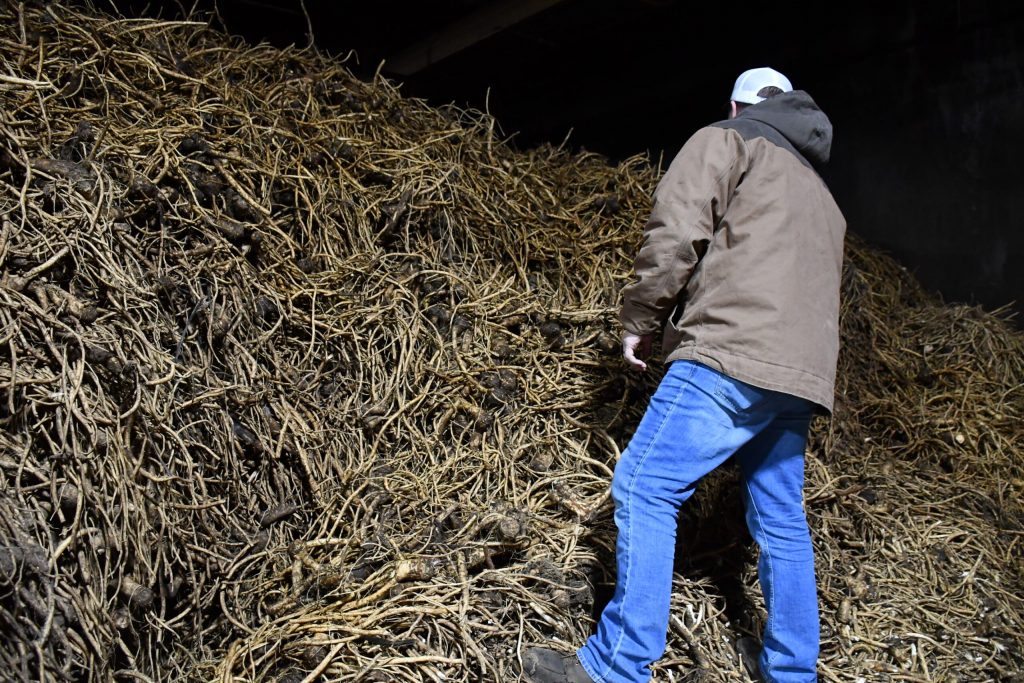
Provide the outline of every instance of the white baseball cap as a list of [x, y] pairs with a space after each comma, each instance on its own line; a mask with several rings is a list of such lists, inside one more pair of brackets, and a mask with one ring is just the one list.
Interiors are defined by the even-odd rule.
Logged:
[[766, 67], [749, 69], [741, 74], [735, 83], [730, 99], [740, 103], [755, 104], [766, 99], [757, 95], [761, 89], [770, 86], [776, 86], [784, 92], [792, 91], [793, 87], [788, 78], [776, 70]]

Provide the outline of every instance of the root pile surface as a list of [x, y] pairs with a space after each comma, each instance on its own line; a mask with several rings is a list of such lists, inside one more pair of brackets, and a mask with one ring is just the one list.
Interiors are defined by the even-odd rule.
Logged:
[[[628, 279], [658, 171], [642, 157], [611, 165], [599, 156], [545, 147], [521, 153], [509, 147], [489, 115], [405, 99], [385, 80], [357, 81], [340, 61], [308, 51], [245, 45], [198, 22], [125, 20], [51, 4], [0, 2], [0, 633], [0, 676], [27, 680], [514, 681], [523, 643], [581, 644], [614, 579], [610, 474], [658, 378], [629, 375], [618, 356], [617, 295]], [[807, 502], [817, 554], [823, 621], [822, 678], [829, 681], [1022, 681], [1022, 394], [1024, 343], [1002, 317], [932, 299], [895, 263], [850, 238], [844, 276], [843, 345], [836, 415], [816, 422], [807, 467]], [[710, 477], [683, 515], [669, 651], [656, 668], [656, 681], [746, 681], [735, 638], [760, 631], [765, 615], [729, 469]]]

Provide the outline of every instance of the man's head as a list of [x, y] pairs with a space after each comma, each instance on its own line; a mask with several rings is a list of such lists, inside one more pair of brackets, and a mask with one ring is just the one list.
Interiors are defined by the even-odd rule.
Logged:
[[741, 74], [735, 83], [730, 99], [730, 119], [734, 117], [747, 106], [758, 103], [772, 96], [792, 91], [793, 87], [788, 78], [776, 70], [766, 67], [762, 67], [748, 70]]

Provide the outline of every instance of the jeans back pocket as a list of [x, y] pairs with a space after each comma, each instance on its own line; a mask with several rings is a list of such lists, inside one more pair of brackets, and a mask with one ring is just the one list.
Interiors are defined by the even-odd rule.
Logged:
[[723, 405], [733, 413], [738, 414], [746, 411], [754, 407], [763, 400], [769, 392], [732, 378], [719, 372], [718, 377], [714, 391], [715, 395]]

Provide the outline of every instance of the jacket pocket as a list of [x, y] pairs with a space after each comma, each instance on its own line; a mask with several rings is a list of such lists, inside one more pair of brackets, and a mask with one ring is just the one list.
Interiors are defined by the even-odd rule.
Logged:
[[677, 303], [669, 317], [669, 322], [673, 328], [677, 329], [684, 313], [685, 303]]

